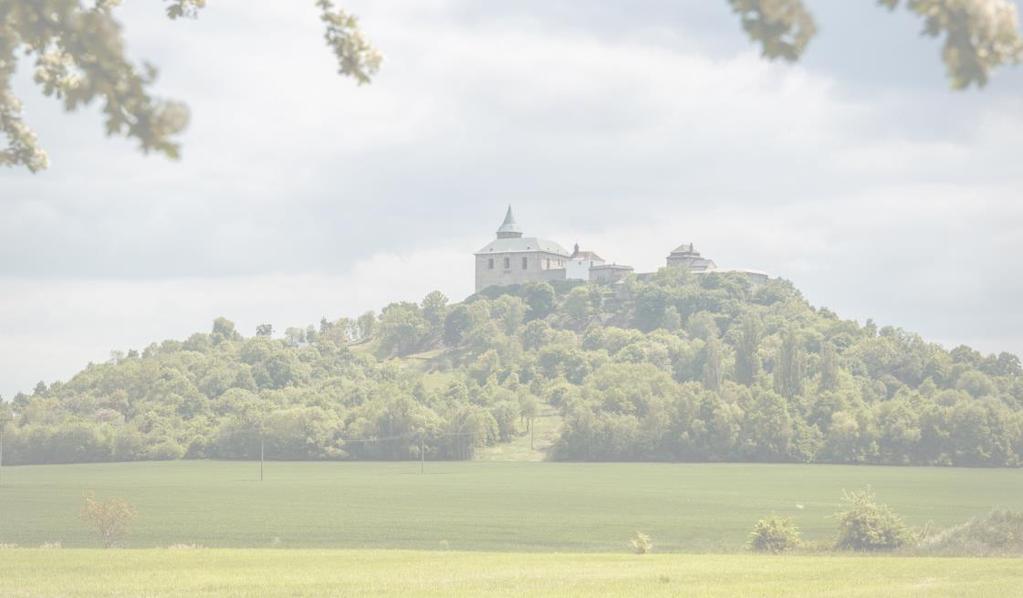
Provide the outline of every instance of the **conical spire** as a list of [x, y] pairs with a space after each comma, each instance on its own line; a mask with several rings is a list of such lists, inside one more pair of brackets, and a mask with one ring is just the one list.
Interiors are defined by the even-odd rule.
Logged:
[[513, 238], [522, 237], [522, 233], [514, 219], [511, 206], [509, 205], [503, 222], [497, 231], [497, 238]]

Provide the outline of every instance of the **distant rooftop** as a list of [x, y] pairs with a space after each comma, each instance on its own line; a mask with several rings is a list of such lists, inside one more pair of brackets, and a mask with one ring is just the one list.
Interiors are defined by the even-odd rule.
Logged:
[[571, 258], [574, 259], [579, 259], [599, 261], [604, 262], [603, 258], [591, 251], [582, 251], [577, 243], [575, 244]]
[[699, 252], [695, 251], [694, 244], [692, 243], [684, 243], [673, 250], [672, 250], [671, 254], [685, 254], [700, 255]]

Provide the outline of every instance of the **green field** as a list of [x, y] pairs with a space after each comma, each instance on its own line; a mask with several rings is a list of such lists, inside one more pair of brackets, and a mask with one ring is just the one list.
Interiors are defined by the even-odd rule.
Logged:
[[793, 465], [709, 464], [595, 464], [466, 462], [427, 463], [421, 476], [418, 463], [267, 463], [265, 482], [258, 482], [258, 464], [241, 462], [178, 461], [170, 462], [4, 468], [0, 497], [0, 543], [34, 546], [58, 541], [65, 547], [98, 547], [98, 542], [77, 516], [84, 492], [94, 491], [99, 497], [125, 497], [137, 507], [139, 516], [128, 539], [129, 547], [158, 547], [195, 543], [206, 547], [367, 548], [533, 552], [622, 552], [632, 531], [641, 530], [652, 536], [657, 552], [731, 552], [741, 550], [753, 521], [772, 512], [794, 517], [808, 541], [827, 541], [834, 537], [836, 523], [831, 516], [839, 507], [843, 490], [870, 486], [912, 525], [954, 525], [997, 506], [1023, 510], [1023, 470]]
[[624, 595], [647, 596], [823, 596], [846, 597], [904, 596], [1018, 596], [1023, 590], [1023, 564], [1013, 559], [935, 559], [931, 558], [717, 555], [655, 555], [476, 553], [425, 551], [223, 550], [46, 550], [0, 551], [0, 595], [9, 598], [43, 596], [357, 596], [503, 596]]

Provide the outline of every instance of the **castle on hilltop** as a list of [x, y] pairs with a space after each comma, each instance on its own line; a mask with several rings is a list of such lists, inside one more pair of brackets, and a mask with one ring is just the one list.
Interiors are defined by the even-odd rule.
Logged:
[[[593, 251], [582, 251], [577, 243], [571, 253], [556, 242], [536, 237], [526, 237], [516, 222], [509, 205], [503, 222], [497, 230], [495, 239], [475, 253], [475, 288], [477, 293], [487, 287], [560, 280], [594, 281], [608, 283], [617, 282], [635, 270], [630, 266], [608, 263]], [[666, 257], [667, 267], [683, 267], [694, 273], [720, 271], [714, 261], [703, 257], [691, 243], [680, 245]], [[766, 273], [750, 270], [726, 270], [744, 274], [756, 283], [766, 281], [768, 277]]]

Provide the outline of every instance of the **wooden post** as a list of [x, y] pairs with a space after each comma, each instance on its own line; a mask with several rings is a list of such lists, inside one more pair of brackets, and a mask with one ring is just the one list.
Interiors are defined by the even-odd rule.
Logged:
[[534, 445], [534, 421], [531, 417], [529, 421], [530, 437], [530, 444], [531, 450], [535, 450]]

